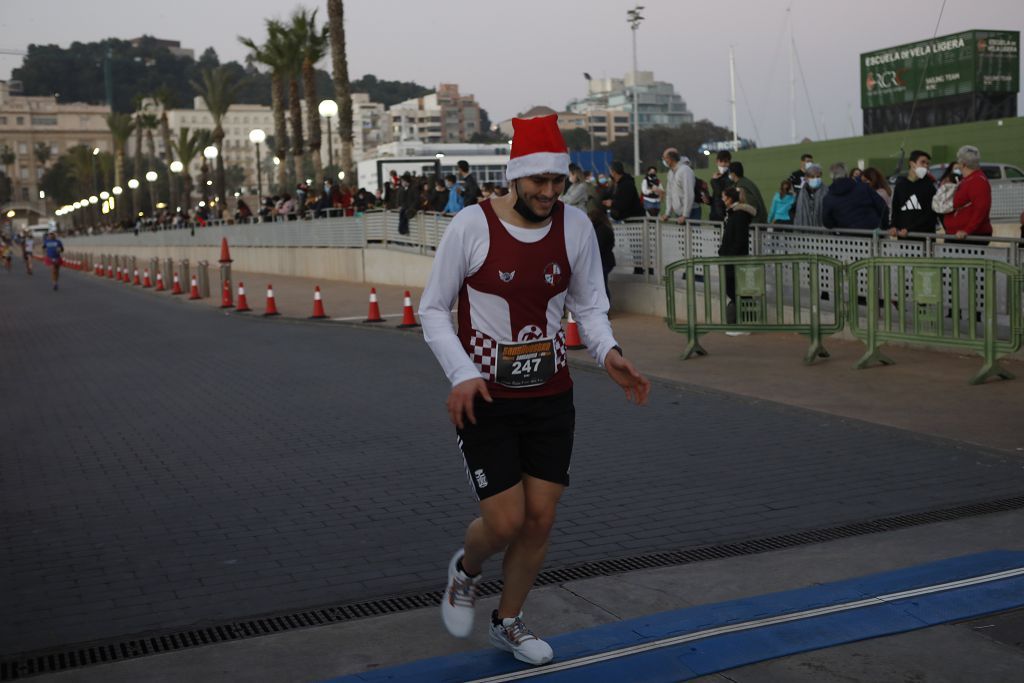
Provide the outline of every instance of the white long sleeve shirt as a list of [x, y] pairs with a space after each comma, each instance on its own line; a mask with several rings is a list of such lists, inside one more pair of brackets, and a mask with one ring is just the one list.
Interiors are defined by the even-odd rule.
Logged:
[[[438, 247], [428, 283], [421, 298], [419, 311], [424, 337], [452, 385], [483, 376], [468, 356], [457, 336], [451, 313], [465, 279], [478, 271], [488, 254], [490, 238], [486, 218], [481, 207], [476, 205], [465, 208], [453, 218]], [[553, 300], [552, 307], [562, 311], [562, 304], [570, 310], [578, 321], [581, 338], [599, 365], [616, 344], [607, 316], [609, 304], [604, 291], [603, 274], [595, 231], [590, 221], [582, 211], [566, 205], [564, 212], [564, 229], [566, 253], [570, 263], [571, 273], [569, 286], [562, 295], [563, 301]], [[512, 237], [524, 243], [532, 243], [543, 239], [550, 230], [550, 225], [539, 229], [517, 227], [501, 221]], [[512, 341], [507, 333], [500, 336], [498, 331], [493, 329], [488, 332], [500, 341]], [[487, 321], [474, 322], [474, 328], [487, 327]], [[552, 335], [557, 332], [550, 321], [547, 334]]]

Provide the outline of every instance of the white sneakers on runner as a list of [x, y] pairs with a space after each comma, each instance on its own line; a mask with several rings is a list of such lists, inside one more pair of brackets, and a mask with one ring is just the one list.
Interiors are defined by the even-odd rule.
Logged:
[[459, 549], [450, 560], [448, 571], [448, 580], [441, 603], [442, 620], [450, 634], [459, 638], [465, 638], [470, 635], [474, 621], [474, 611], [477, 587], [481, 580], [482, 574], [475, 577], [470, 577], [458, 568], [458, 563], [464, 554], [464, 549]]
[[521, 613], [515, 617], [502, 619], [500, 624], [495, 624], [493, 616], [489, 634], [489, 641], [497, 648], [512, 653], [517, 660], [533, 665], [538, 665], [550, 662], [553, 657], [553, 650], [547, 643], [534, 635], [523, 622]]

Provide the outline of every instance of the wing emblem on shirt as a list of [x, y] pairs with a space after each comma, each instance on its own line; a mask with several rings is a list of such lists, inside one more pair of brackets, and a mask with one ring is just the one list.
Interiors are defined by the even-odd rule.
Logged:
[[499, 278], [502, 282], [507, 283], [511, 282], [515, 278], [516, 271], [504, 272], [499, 269]]

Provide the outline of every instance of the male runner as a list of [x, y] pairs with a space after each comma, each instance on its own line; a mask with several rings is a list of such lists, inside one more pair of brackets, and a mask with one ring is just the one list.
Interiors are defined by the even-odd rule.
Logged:
[[28, 275], [33, 275], [33, 265], [34, 239], [31, 232], [24, 232], [22, 239], [22, 253]]
[[[453, 636], [468, 637], [473, 627], [476, 592], [485, 560], [503, 550], [504, 587], [498, 608], [491, 614], [490, 641], [528, 664], [544, 664], [553, 658], [552, 648], [533, 634], [522, 621], [522, 607], [544, 559], [559, 497], [568, 484], [575, 415], [561, 319], [565, 306], [577, 316], [583, 341], [630, 401], [644, 405], [651, 385], [625, 357], [612, 336], [596, 234], [585, 213], [560, 201], [568, 171], [569, 157], [554, 114], [531, 119], [514, 119], [513, 144], [507, 170], [510, 194], [467, 207], [457, 214], [443, 235], [420, 307], [424, 336], [453, 386], [446, 403], [482, 513], [469, 524], [463, 546], [451, 558], [441, 612], [444, 624]], [[452, 330], [451, 309], [458, 299], [458, 332]]]
[[50, 230], [47, 234], [44, 244], [45, 256], [47, 262], [51, 267], [53, 290], [58, 291], [59, 270], [62, 263], [62, 253], [64, 249], [62, 242], [58, 239], [55, 230]]

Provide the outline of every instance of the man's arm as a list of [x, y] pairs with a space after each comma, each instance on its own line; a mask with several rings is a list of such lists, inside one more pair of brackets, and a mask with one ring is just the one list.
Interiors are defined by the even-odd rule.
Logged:
[[680, 197], [681, 197], [679, 212], [682, 217], [688, 217], [693, 205], [695, 197], [694, 187], [695, 183], [695, 175], [691, 169], [684, 165], [683, 170], [679, 175], [681, 179]]

